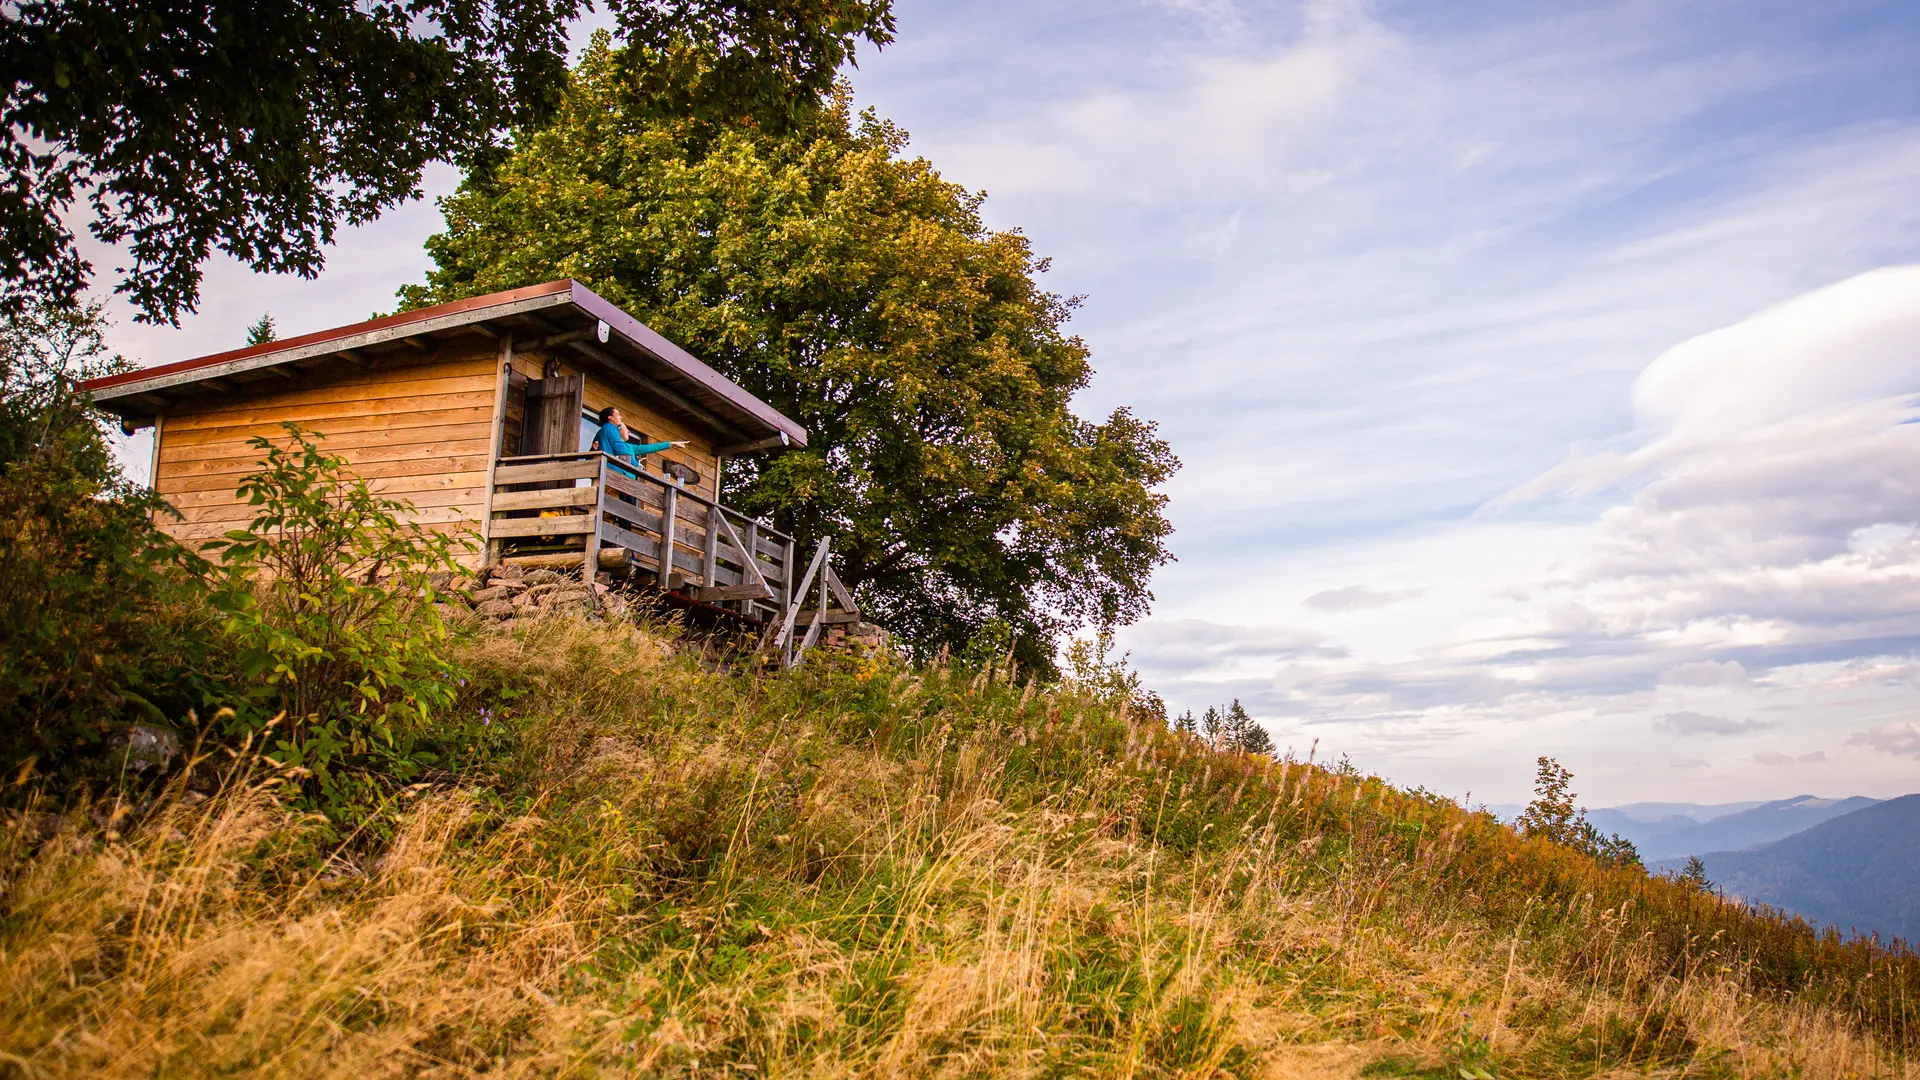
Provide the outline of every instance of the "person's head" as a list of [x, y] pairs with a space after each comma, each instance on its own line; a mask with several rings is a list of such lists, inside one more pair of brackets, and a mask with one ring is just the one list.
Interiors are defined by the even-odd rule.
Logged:
[[618, 408], [613, 406], [608, 406], [601, 411], [600, 418], [602, 424], [610, 423], [619, 424], [623, 423], [623, 419]]

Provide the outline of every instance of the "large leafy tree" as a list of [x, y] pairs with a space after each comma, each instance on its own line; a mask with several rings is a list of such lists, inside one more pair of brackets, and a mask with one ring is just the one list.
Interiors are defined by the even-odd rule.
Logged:
[[[196, 305], [203, 262], [216, 247], [259, 271], [316, 274], [338, 225], [362, 222], [418, 193], [424, 166], [433, 160], [484, 163], [504, 128], [548, 117], [565, 83], [566, 26], [590, 0], [26, 0], [0, 6], [0, 162], [0, 286], [15, 311], [33, 300], [67, 302], [87, 285], [93, 268], [77, 249], [71, 220], [82, 214], [96, 239], [123, 246], [129, 259], [118, 284], [148, 321], [170, 322]], [[714, 106], [781, 127], [797, 104], [816, 100], [860, 39], [883, 45], [892, 34], [889, 0], [608, 0], [625, 38], [635, 46], [625, 80], [652, 108], [694, 114]]]
[[417, 306], [566, 276], [586, 282], [809, 428], [809, 448], [729, 466], [727, 498], [807, 536], [831, 535], [841, 573], [879, 619], [923, 651], [989, 637], [1012, 640], [1023, 663], [1050, 668], [1054, 637], [1072, 626], [1128, 623], [1145, 612], [1150, 572], [1168, 558], [1161, 484], [1179, 464], [1149, 423], [1120, 408], [1099, 424], [1075, 416], [1069, 401], [1091, 378], [1086, 345], [1063, 330], [1075, 302], [1041, 289], [1034, 279], [1046, 268], [1020, 233], [988, 231], [979, 216], [981, 197], [943, 179], [926, 160], [904, 156], [905, 135], [870, 115], [854, 120], [843, 91], [794, 126], [776, 132], [756, 123], [663, 118], [636, 105], [621, 54], [600, 40], [581, 64], [554, 125], [519, 136], [513, 156], [472, 178], [444, 206], [450, 228], [428, 243], [438, 268], [402, 299]]

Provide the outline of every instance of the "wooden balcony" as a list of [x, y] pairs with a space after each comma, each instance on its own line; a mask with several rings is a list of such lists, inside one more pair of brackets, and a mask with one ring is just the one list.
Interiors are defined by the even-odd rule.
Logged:
[[[676, 480], [594, 450], [576, 453], [500, 458], [494, 469], [487, 536], [489, 560], [612, 570], [767, 629], [767, 640], [791, 663], [816, 640], [823, 624], [858, 622], [860, 611], [829, 565], [829, 542], [822, 538], [802, 566], [795, 537], [687, 489]], [[810, 591], [819, 594], [813, 610], [802, 610]]]

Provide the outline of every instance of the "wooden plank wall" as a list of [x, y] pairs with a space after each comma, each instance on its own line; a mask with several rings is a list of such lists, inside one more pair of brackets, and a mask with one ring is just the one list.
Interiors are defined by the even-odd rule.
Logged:
[[384, 361], [375, 369], [290, 379], [279, 387], [226, 396], [211, 394], [166, 414], [157, 456], [156, 491], [184, 515], [180, 521], [163, 514], [161, 528], [187, 543], [213, 539], [251, 517], [251, 509], [236, 498], [234, 488], [242, 476], [255, 470], [262, 453], [246, 443], [251, 436], [282, 439], [281, 422], [291, 420], [326, 436], [320, 447], [345, 459], [376, 493], [414, 503], [415, 520], [452, 533], [476, 530], [484, 507], [497, 355], [494, 347], [477, 343], [455, 354], [449, 348], [404, 364]]
[[[717, 498], [713, 433], [689, 427], [610, 383], [606, 376], [585, 368], [570, 358], [561, 357], [559, 366], [563, 375], [586, 374], [584, 401], [587, 408], [596, 412], [610, 405], [618, 407], [639, 441], [689, 441], [688, 447], [669, 450], [644, 459], [652, 471], [658, 472], [662, 459], [678, 461], [700, 472], [701, 484], [689, 488], [709, 498]], [[519, 383], [522, 378], [540, 379], [547, 355], [538, 353], [516, 354], [514, 361], [514, 382]], [[510, 432], [517, 434], [520, 427], [511, 396], [509, 400]], [[502, 444], [508, 447], [516, 446], [517, 442]]]

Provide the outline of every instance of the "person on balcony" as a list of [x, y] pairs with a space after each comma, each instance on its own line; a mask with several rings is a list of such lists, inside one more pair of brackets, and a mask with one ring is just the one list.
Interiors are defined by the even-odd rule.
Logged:
[[593, 441], [593, 449], [606, 453], [618, 459], [624, 459], [637, 467], [642, 457], [674, 447], [686, 447], [687, 441], [670, 441], [643, 443], [635, 443], [631, 441], [633, 437], [617, 407], [609, 406], [601, 411], [601, 426]]

